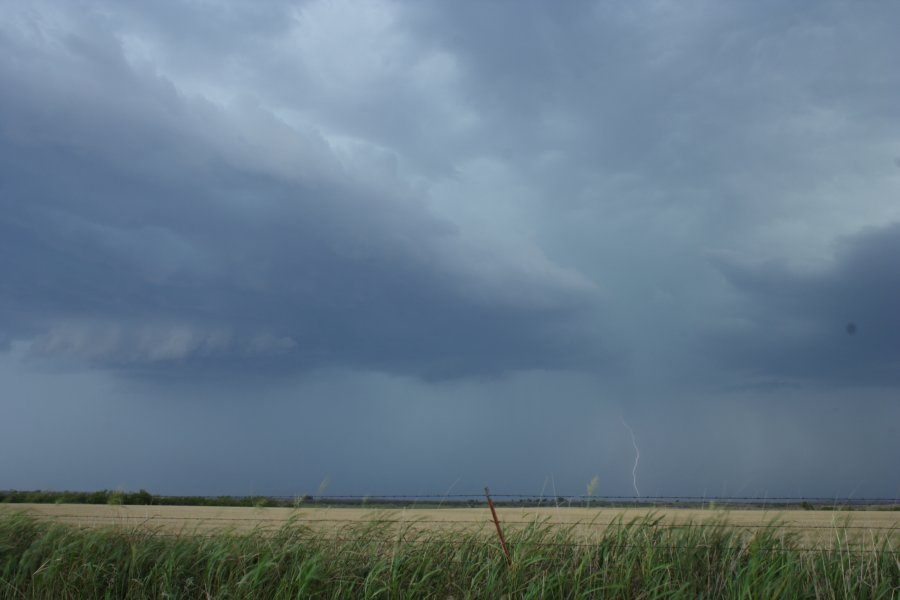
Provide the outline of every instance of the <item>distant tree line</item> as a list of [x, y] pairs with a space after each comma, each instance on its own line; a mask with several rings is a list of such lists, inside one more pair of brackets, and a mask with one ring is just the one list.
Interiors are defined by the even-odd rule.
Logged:
[[136, 492], [130, 492], [119, 490], [104, 490], [89, 492], [63, 491], [0, 491], [0, 503], [85, 504], [134, 505], [218, 506], [255, 507], [266, 506], [292, 506], [303, 501], [304, 497], [291, 500], [285, 499], [277, 499], [261, 496], [167, 496], [155, 495], [142, 489]]

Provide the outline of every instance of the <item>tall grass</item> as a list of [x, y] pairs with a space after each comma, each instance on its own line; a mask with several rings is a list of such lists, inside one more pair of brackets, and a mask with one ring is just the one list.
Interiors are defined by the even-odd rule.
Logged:
[[885, 537], [862, 551], [837, 534], [834, 547], [811, 549], [776, 527], [756, 531], [740, 530], [720, 524], [668, 528], [652, 518], [612, 525], [588, 543], [580, 530], [556, 528], [541, 522], [508, 533], [514, 562], [509, 568], [495, 539], [482, 532], [433, 531], [373, 522], [321, 534], [292, 522], [274, 534], [259, 531], [247, 534], [224, 531], [176, 535], [144, 528], [87, 529], [10, 514], [0, 516], [0, 598], [505, 598], [896, 598], [900, 592], [900, 558]]

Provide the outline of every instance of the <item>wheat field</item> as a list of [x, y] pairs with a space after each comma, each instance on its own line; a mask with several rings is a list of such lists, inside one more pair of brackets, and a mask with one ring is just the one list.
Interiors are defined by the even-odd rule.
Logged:
[[[236, 532], [275, 531], [290, 523], [306, 527], [323, 535], [337, 534], [346, 529], [373, 522], [382, 526], [399, 530], [494, 532], [494, 526], [488, 508], [416, 508], [392, 509], [353, 507], [315, 507], [283, 508], [85, 505], [81, 504], [10, 504], [0, 506], [2, 512], [24, 512], [34, 517], [87, 527], [107, 526], [140, 527], [172, 533], [199, 533], [227, 530]], [[716, 524], [747, 531], [770, 528], [797, 538], [807, 544], [826, 546], [839, 541], [866, 545], [886, 539], [900, 547], [900, 512], [872, 510], [842, 511], [779, 509], [625, 508], [534, 508], [501, 507], [496, 510], [504, 530], [522, 529], [536, 523], [568, 530], [580, 539], [588, 540], [613, 525], [652, 518], [663, 527], [679, 528], [684, 526]]]

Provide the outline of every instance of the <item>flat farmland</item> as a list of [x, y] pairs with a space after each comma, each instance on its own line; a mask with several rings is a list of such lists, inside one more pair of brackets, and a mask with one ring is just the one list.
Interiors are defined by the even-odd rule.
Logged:
[[[245, 533], [253, 531], [274, 532], [287, 525], [305, 528], [321, 537], [338, 536], [374, 524], [392, 531], [449, 531], [494, 533], [489, 508], [419, 508], [391, 509], [352, 507], [250, 508], [240, 507], [126, 506], [65, 504], [0, 504], [1, 512], [23, 512], [42, 520], [51, 520], [84, 527], [103, 527], [146, 528], [170, 534], [204, 534], [226, 531]], [[794, 536], [803, 544], [828, 547], [838, 541], [859, 546], [870, 546], [886, 539], [896, 548], [900, 547], [900, 512], [872, 510], [835, 511], [797, 510], [666, 508], [523, 508], [501, 507], [497, 509], [504, 530], [511, 532], [539, 523], [546, 527], [568, 529], [573, 536], [585, 541], [598, 537], [616, 524], [647, 519], [658, 520], [659, 527], [676, 529], [688, 525], [717, 525], [745, 531], [752, 531], [772, 527], [781, 535]]]

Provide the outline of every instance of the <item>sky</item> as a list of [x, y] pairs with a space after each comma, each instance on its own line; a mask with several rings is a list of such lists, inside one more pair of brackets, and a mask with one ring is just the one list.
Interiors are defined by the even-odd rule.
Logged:
[[498, 494], [581, 495], [595, 475], [598, 495], [897, 497], [900, 493], [900, 242], [900, 4], [892, 1], [603, 1], [163, 0], [0, 0], [0, 489], [144, 489], [163, 494], [476, 494], [487, 484]]

